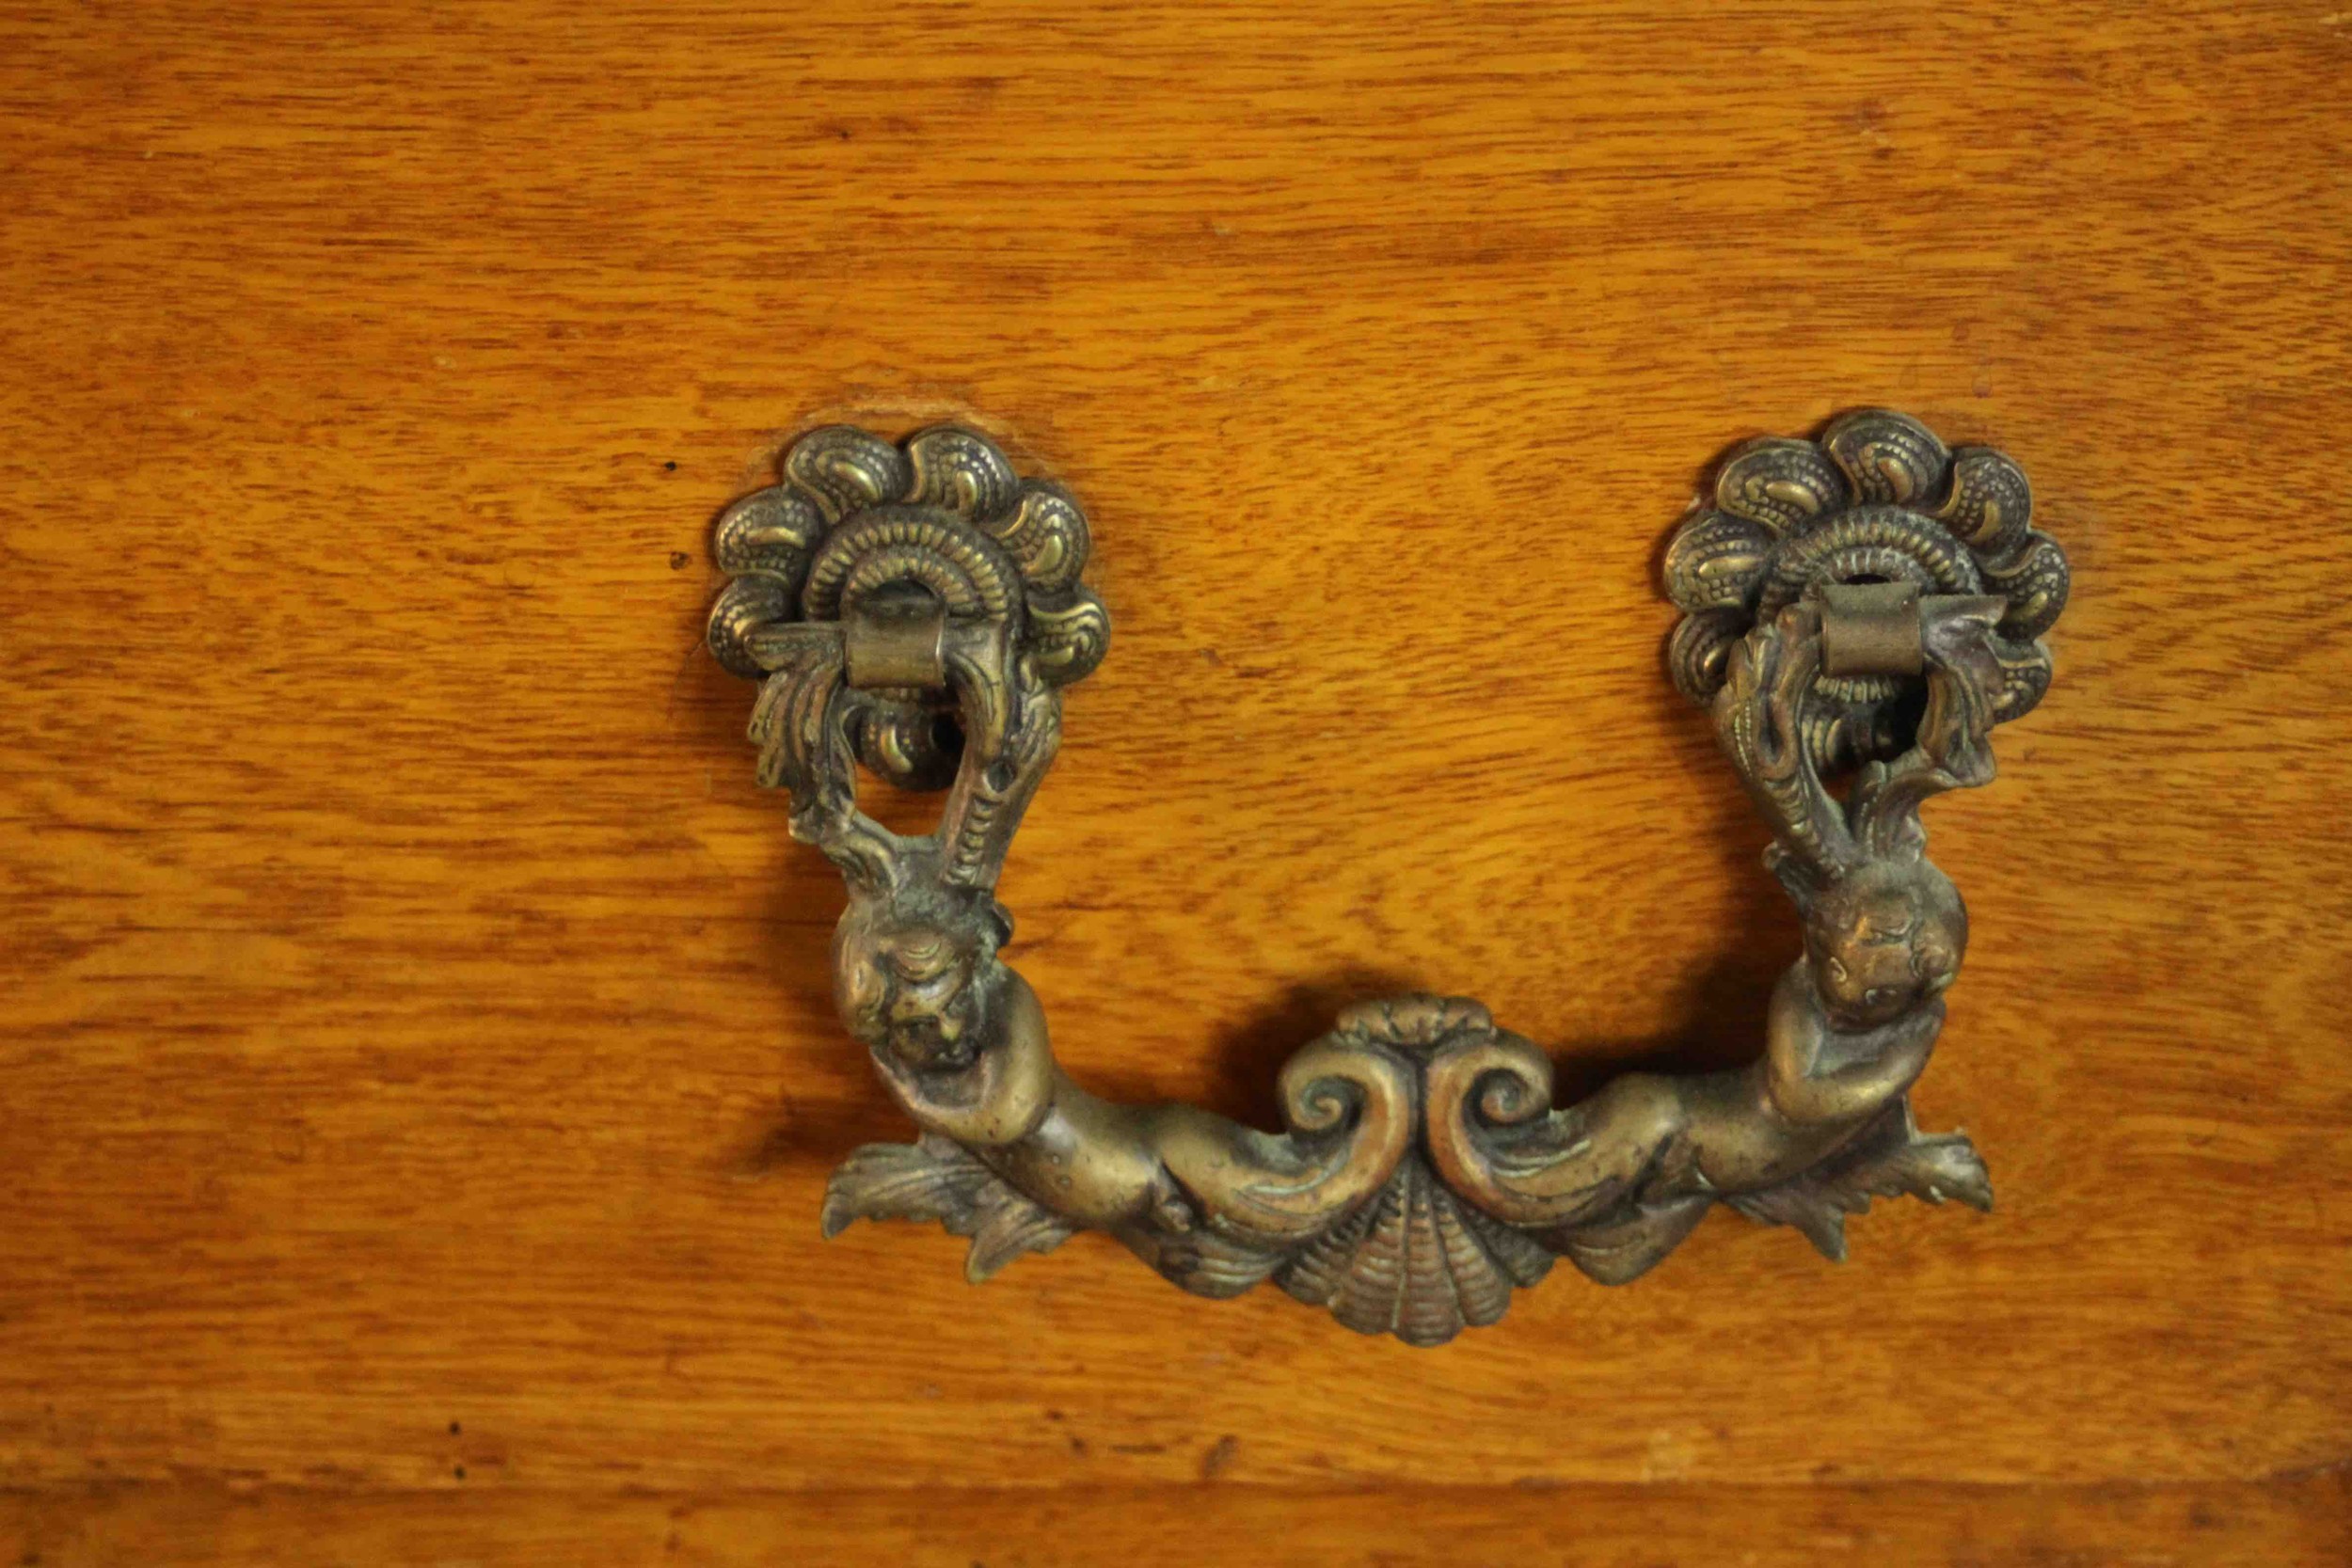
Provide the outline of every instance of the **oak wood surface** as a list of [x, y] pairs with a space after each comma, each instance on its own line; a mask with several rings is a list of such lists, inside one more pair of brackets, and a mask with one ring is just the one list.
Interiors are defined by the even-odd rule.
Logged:
[[[2313, 5], [764, 5], [13, 6], [0, 66], [0, 1477], [19, 1535], [148, 1519], [158, 1562], [186, 1509], [254, 1543], [316, 1515], [370, 1552], [535, 1516], [469, 1502], [406, 1517], [419, 1488], [581, 1498], [944, 1487], [1087, 1498], [1173, 1484], [1265, 1488], [1918, 1484], [1957, 1522], [1972, 1485], [2065, 1501], [2108, 1486], [2262, 1486], [2352, 1458], [2352, 1058], [2347, 1057], [2352, 532], [2339, 455], [2352, 415], [2352, 12]], [[1921, 1116], [1977, 1137], [2001, 1197], [1993, 1216], [1883, 1205], [1833, 1269], [1792, 1235], [1717, 1216], [1649, 1279], [1612, 1292], [1563, 1274], [1442, 1353], [1359, 1339], [1277, 1294], [1199, 1303], [1090, 1237], [968, 1291], [953, 1240], [903, 1226], [816, 1238], [824, 1173], [857, 1143], [903, 1133], [832, 1020], [824, 960], [839, 887], [750, 781], [748, 691], [698, 654], [708, 518], [808, 422], [973, 420], [1085, 499], [1116, 630], [1005, 883], [1063, 1062], [1096, 1088], [1267, 1117], [1274, 1066], [1350, 998], [1406, 988], [1476, 994], [1589, 1082], [1616, 1065], [1740, 1060], [1795, 934], [1726, 768], [1661, 673], [1657, 550], [1718, 451], [1874, 403], [2019, 456], [2077, 570], [2051, 701], [2000, 736], [2001, 781], [1928, 814], [1977, 931]], [[2253, 1510], [2290, 1545], [2343, 1515], [2340, 1487]]]

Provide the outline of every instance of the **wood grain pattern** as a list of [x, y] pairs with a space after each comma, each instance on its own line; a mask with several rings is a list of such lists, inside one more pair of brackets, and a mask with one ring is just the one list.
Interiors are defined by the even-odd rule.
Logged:
[[381, 1563], [651, 1564], [687, 1568], [795, 1562], [917, 1568], [1075, 1568], [1114, 1561], [1148, 1568], [1264, 1560], [1269, 1541], [1303, 1568], [1455, 1568], [1466, 1562], [1570, 1561], [1595, 1568], [1654, 1568], [1662, 1563], [1737, 1563], [1741, 1568], [1814, 1568], [1824, 1562], [1977, 1565], [2020, 1561], [2040, 1568], [2206, 1568], [2344, 1561], [2352, 1545], [2342, 1476], [2274, 1483], [2217, 1482], [2065, 1488], [1914, 1483], [1770, 1487], [1676, 1484], [1501, 1490], [1484, 1487], [1300, 1494], [1269, 1487], [1158, 1487], [930, 1494], [895, 1490], [682, 1497], [512, 1491], [342, 1495], [310, 1491], [229, 1494], [156, 1488], [103, 1489], [73, 1497], [72, 1508], [41, 1495], [0, 1496], [0, 1545], [47, 1568], [106, 1568], [167, 1548], [176, 1561], [253, 1568], [356, 1568]]
[[[22, 1528], [197, 1512], [250, 1543], [325, 1510], [360, 1556], [508, 1517], [470, 1501], [418, 1517], [364, 1499], [426, 1488], [732, 1497], [749, 1489], [1021, 1488], [1083, 1498], [1201, 1479], [1275, 1488], [1586, 1484], [2251, 1485], [2352, 1457], [2352, 1064], [2345, 1052], [2352, 531], [2344, 510], [2352, 19], [2328, 4], [1007, 5], [20, 6], [1, 64], [0, 682], [0, 1469]], [[1902, 1206], [1856, 1222], [1851, 1265], [1720, 1216], [1649, 1280], [1612, 1292], [1563, 1276], [1442, 1354], [1355, 1339], [1285, 1300], [1189, 1301], [1092, 1238], [968, 1291], [950, 1240], [904, 1227], [816, 1239], [824, 1172], [896, 1123], [832, 1020], [823, 958], [839, 889], [750, 783], [745, 689], [697, 655], [708, 520], [806, 422], [974, 418], [1087, 501], [1117, 631], [1005, 883], [1063, 1062], [1096, 1087], [1265, 1117], [1274, 1065], [1350, 997], [1398, 988], [1470, 992], [1587, 1070], [1743, 1057], [1795, 934], [1726, 770], [1662, 675], [1656, 553], [1716, 451], [1876, 402], [2019, 456], [2077, 567], [2051, 703], [2002, 736], [2003, 780], [1929, 814], [1978, 933], [1921, 1116], [1976, 1136], [2002, 1198], [1992, 1218]], [[289, 1489], [248, 1503], [77, 1490], [177, 1481]], [[2340, 1489], [2275, 1504], [2280, 1540], [2342, 1505]]]

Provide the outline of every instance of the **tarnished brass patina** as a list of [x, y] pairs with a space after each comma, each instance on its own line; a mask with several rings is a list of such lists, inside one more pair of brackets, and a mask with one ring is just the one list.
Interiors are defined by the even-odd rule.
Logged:
[[[791, 792], [790, 830], [839, 866], [850, 895], [834, 942], [836, 1006], [921, 1132], [916, 1143], [861, 1148], [834, 1174], [821, 1217], [829, 1236], [858, 1217], [929, 1219], [970, 1239], [970, 1279], [1088, 1227], [1108, 1231], [1168, 1279], [1203, 1296], [1232, 1296], [1269, 1279], [1354, 1328], [1431, 1345], [1494, 1321], [1561, 1256], [1600, 1283], [1631, 1281], [1673, 1250], [1714, 1203], [1801, 1230], [1828, 1258], [1843, 1257], [1843, 1220], [1883, 1195], [1990, 1205], [1987, 1171], [1965, 1136], [1920, 1134], [1907, 1101], [1940, 1031], [1969, 934], [1960, 893], [1926, 857], [1918, 810], [1931, 795], [1992, 779], [1991, 729], [2037, 704], [2052, 672], [2042, 642], [2068, 594], [2064, 554], [2032, 526], [2025, 474], [1996, 451], [1947, 448], [1915, 420], [1867, 410], [1838, 419], [1817, 439], [1750, 442], [1721, 465], [1713, 504], [1685, 520], [1665, 557], [1666, 588], [1686, 615], [1669, 644], [1675, 681], [1710, 711], [1724, 752], [1775, 837], [1765, 860], [1800, 909], [1804, 948], [1771, 998], [1761, 1059], [1742, 1070], [1693, 1076], [1625, 1075], [1577, 1104], [1555, 1106], [1549, 1059], [1470, 1001], [1422, 995], [1357, 1004], [1280, 1073], [1284, 1132], [1271, 1134], [1184, 1105], [1124, 1106], [1095, 1098], [1059, 1070], [1038, 997], [1000, 956], [1012, 922], [993, 895], [1000, 868], [1060, 740], [1062, 692], [1104, 656], [1108, 617], [1079, 578], [1089, 543], [1081, 511], [1057, 486], [1020, 479], [991, 442], [963, 429], [930, 429], [897, 446], [851, 428], [818, 429], [789, 449], [781, 483], [737, 501], [718, 522], [715, 551], [733, 579], [710, 615], [709, 646], [725, 667], [763, 682], [751, 726], [762, 783]], [[900, 837], [858, 810], [857, 763], [901, 785], [948, 790], [936, 832]]]

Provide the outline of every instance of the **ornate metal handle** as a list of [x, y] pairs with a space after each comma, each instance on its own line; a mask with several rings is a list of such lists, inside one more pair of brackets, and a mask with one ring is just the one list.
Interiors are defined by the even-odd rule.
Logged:
[[[931, 1220], [970, 1240], [971, 1280], [1088, 1227], [1107, 1230], [1169, 1280], [1204, 1296], [1231, 1297], [1269, 1279], [1352, 1328], [1427, 1346], [1494, 1321], [1562, 1255], [1600, 1283], [1629, 1282], [1661, 1260], [1719, 1200], [1756, 1220], [1795, 1226], [1829, 1259], [1843, 1257], [1843, 1219], [1883, 1195], [1991, 1205], [1986, 1169], [1965, 1136], [1918, 1133], [1907, 1101], [1939, 1032], [1968, 934], [1960, 894], [1926, 858], [1918, 808], [1931, 795], [1992, 779], [1991, 728], [2034, 706], [2051, 678], [2044, 633], [2068, 594], [2066, 558], [2031, 522], [2026, 477], [1997, 451], [1947, 448], [1913, 419], [1867, 410], [1837, 419], [1818, 439], [1749, 442], [1721, 465], [1713, 504], [1683, 523], [1665, 558], [1666, 589], [1686, 614], [1669, 643], [1675, 682], [1710, 711], [1724, 750], [1776, 839], [1765, 858], [1801, 911], [1805, 945], [1771, 999], [1762, 1058], [1747, 1069], [1702, 1076], [1625, 1075], [1577, 1104], [1554, 1106], [1549, 1058], [1470, 1001], [1421, 995], [1359, 1004], [1288, 1061], [1279, 1080], [1286, 1131], [1273, 1135], [1190, 1107], [1115, 1105], [1086, 1092], [1056, 1065], [1038, 997], [1000, 956], [1013, 925], [993, 892], [1017, 827], [1057, 750], [1063, 692], [1104, 656], [1108, 616], [1079, 580], [1089, 540], [1078, 505], [1055, 484], [1020, 478], [988, 439], [955, 427], [923, 431], [898, 446], [846, 426], [806, 434], [783, 459], [781, 483], [738, 500], [717, 522], [715, 553], [733, 579], [712, 609], [708, 644], [723, 665], [763, 682], [751, 724], [761, 783], [791, 792], [790, 830], [842, 870], [850, 898], [834, 943], [838, 1012], [922, 1133], [916, 1143], [860, 1148], [832, 1177], [821, 1217], [829, 1237], [858, 1217]], [[853, 790], [857, 763], [899, 784], [949, 791], [935, 832], [903, 838], [859, 812]]]

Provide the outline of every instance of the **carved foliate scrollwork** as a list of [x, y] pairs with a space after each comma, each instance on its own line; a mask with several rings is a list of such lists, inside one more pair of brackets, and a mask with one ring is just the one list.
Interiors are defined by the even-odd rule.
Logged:
[[[791, 792], [793, 832], [840, 866], [850, 895], [835, 941], [836, 1006], [922, 1136], [860, 1149], [834, 1176], [822, 1214], [827, 1235], [858, 1218], [929, 1219], [970, 1239], [972, 1279], [1086, 1228], [1108, 1232], [1184, 1290], [1222, 1298], [1270, 1281], [1354, 1328], [1431, 1345], [1496, 1319], [1560, 1257], [1603, 1284], [1630, 1281], [1665, 1257], [1716, 1203], [1800, 1230], [1829, 1258], [1843, 1257], [1843, 1219], [1891, 1195], [1990, 1206], [1985, 1169], [1964, 1136], [1919, 1134], [1907, 1098], [1934, 1044], [1968, 936], [1960, 895], [1927, 858], [1917, 810], [1932, 795], [1991, 779], [1990, 730], [2038, 702], [2050, 677], [2042, 633], [2065, 602], [2065, 558], [2030, 522], [2030, 492], [2013, 462], [1981, 448], [1951, 452], [1915, 420], [1874, 410], [1836, 420], [1818, 441], [1759, 440], [1735, 451], [1667, 553], [1667, 586], [1688, 615], [1671, 643], [1677, 682], [1710, 707], [1724, 752], [1775, 837], [1766, 860], [1800, 908], [1805, 945], [1772, 994], [1761, 1059], [1738, 1072], [1624, 1076], [1575, 1104], [1556, 1105], [1549, 1059], [1467, 1000], [1415, 996], [1358, 1005], [1290, 1060], [1280, 1081], [1283, 1131], [1267, 1133], [1187, 1106], [1121, 1106], [1089, 1094], [1056, 1065], [1039, 999], [1001, 957], [1012, 922], [993, 895], [997, 872], [1059, 742], [1061, 690], [1101, 660], [1109, 621], [1081, 579], [1089, 536], [1077, 504], [1059, 487], [1023, 479], [987, 438], [957, 428], [921, 432], [898, 447], [843, 426], [811, 432], [786, 455], [781, 484], [739, 500], [719, 519], [715, 550], [733, 579], [711, 611], [709, 645], [723, 664], [764, 680], [752, 725], [763, 782]], [[1826, 673], [1823, 627], [1835, 584], [1915, 583], [1918, 673]], [[861, 617], [886, 613], [935, 664], [924, 685], [861, 688], [851, 680]], [[857, 809], [858, 762], [888, 779], [949, 791], [934, 832], [901, 837]], [[1829, 781], [1859, 768], [1841, 798]]]

